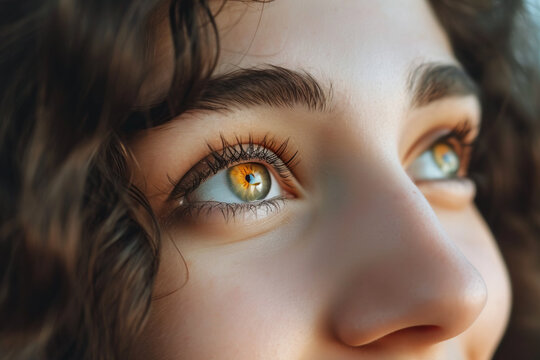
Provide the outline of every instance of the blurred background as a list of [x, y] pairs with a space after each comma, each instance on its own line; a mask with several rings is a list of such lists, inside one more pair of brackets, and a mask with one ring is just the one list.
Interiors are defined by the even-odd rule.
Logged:
[[540, 0], [528, 0], [528, 4], [531, 10], [531, 12], [537, 21], [538, 25], [536, 30], [540, 30]]

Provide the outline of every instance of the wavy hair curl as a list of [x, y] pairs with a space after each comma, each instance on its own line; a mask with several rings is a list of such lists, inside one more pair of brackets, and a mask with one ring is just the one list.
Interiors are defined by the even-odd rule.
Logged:
[[[219, 53], [219, 38], [208, 0], [5, 0], [0, 3], [0, 356], [4, 359], [125, 359], [133, 340], [144, 325], [151, 301], [152, 288], [159, 263], [160, 240], [159, 226], [143, 194], [131, 182], [125, 137], [141, 128], [155, 126], [186, 110], [201, 92], [213, 72]], [[540, 85], [539, 42], [533, 42], [523, 2], [510, 0], [431, 0], [432, 8], [450, 37], [457, 58], [480, 86], [483, 106], [483, 125], [470, 169], [479, 188], [476, 202], [498, 241], [510, 270], [515, 300], [509, 330], [495, 357], [500, 358], [540, 359], [540, 347], [535, 340], [540, 338], [540, 155]], [[175, 66], [173, 81], [157, 115], [136, 106], [142, 83], [150, 71], [153, 50], [152, 31], [157, 15], [165, 8], [174, 42]]]

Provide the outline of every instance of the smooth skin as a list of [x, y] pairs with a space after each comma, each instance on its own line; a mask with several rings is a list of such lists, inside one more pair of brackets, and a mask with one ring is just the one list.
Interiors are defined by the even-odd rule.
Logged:
[[[239, 68], [278, 66], [311, 73], [325, 88], [331, 105], [322, 112], [304, 107], [238, 106], [228, 111], [197, 111], [185, 114], [163, 126], [140, 134], [130, 145], [136, 160], [132, 166], [138, 186], [143, 190], [160, 219], [166, 218], [172, 207], [167, 198], [172, 189], [171, 179], [179, 179], [208, 154], [207, 142], [219, 149], [221, 136], [261, 139], [265, 135], [288, 141], [290, 152], [298, 151], [299, 161], [293, 168], [294, 188], [287, 190], [289, 197], [277, 210], [240, 215], [226, 221], [220, 214], [210, 213], [165, 223], [160, 265], [149, 319], [133, 350], [133, 359], [229, 359], [234, 360], [275, 359], [490, 359], [505, 329], [511, 302], [509, 279], [492, 235], [473, 204], [474, 186], [468, 181], [417, 181], [407, 172], [409, 164], [429, 146], [436, 131], [452, 129], [466, 118], [477, 128], [480, 120], [479, 104], [475, 96], [450, 96], [420, 107], [412, 107], [408, 85], [411, 69], [424, 62], [458, 65], [445, 34], [425, 0], [359, 0], [278, 0], [264, 5], [230, 2], [217, 18], [222, 38], [222, 52], [217, 75]], [[141, 96], [142, 102], [164, 92], [170, 80], [170, 39], [166, 31], [158, 31], [156, 69]]]

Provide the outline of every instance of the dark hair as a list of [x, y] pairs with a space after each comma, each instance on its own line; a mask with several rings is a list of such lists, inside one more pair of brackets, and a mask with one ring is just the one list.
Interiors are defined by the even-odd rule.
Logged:
[[[130, 183], [129, 151], [124, 144], [126, 136], [138, 128], [153, 126], [185, 110], [197, 98], [216, 65], [219, 41], [213, 15], [206, 0], [163, 1], [159, 0], [5, 0], [0, 3], [0, 320], [0, 357], [8, 359], [98, 359], [125, 358], [131, 341], [143, 326], [150, 304], [153, 284], [159, 260], [159, 228], [145, 197]], [[521, 25], [525, 18], [523, 4], [518, 1], [489, 1], [443, 0], [431, 2], [434, 10], [450, 37], [457, 57], [479, 85], [482, 93], [484, 123], [471, 167], [479, 188], [477, 204], [498, 240], [510, 269], [516, 298], [509, 332], [498, 353], [503, 359], [516, 354], [521, 346], [524, 358], [539, 358], [540, 350], [533, 340], [540, 338], [540, 315], [534, 307], [540, 300], [539, 288], [540, 190], [540, 65], [527, 56], [532, 48]], [[155, 21], [164, 8], [169, 17], [176, 59], [173, 81], [161, 107], [163, 114], [150, 114], [136, 105], [142, 83], [150, 70]], [[524, 322], [525, 316], [533, 317], [535, 321]]]
[[470, 170], [478, 188], [476, 204], [494, 234], [509, 270], [514, 301], [509, 327], [495, 357], [499, 359], [540, 359], [540, 243], [540, 37], [534, 36], [540, 33], [539, 23], [535, 23], [521, 1], [460, 1], [445, 0], [432, 2], [434, 10], [450, 37], [456, 56], [481, 88], [483, 119], [481, 134], [472, 159]]
[[[159, 235], [149, 207], [140, 192], [131, 185], [122, 133], [136, 100], [150, 62], [153, 16], [165, 6], [170, 8], [170, 20], [173, 27], [176, 55], [175, 99], [188, 100], [211, 71], [212, 65], [203, 59], [206, 37], [202, 34], [210, 17], [206, 1], [176, 1], [124, 0], [12, 1], [1, 2], [0, 49], [0, 165], [2, 169], [0, 180], [0, 272], [2, 279], [0, 290], [0, 358], [100, 359], [121, 358], [143, 323], [150, 304], [152, 287], [158, 263]], [[177, 103], [171, 103], [172, 111], [182, 111]]]

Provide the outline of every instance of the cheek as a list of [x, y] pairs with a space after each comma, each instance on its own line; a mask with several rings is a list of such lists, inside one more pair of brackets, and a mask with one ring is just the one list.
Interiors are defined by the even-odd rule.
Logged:
[[[511, 289], [506, 267], [504, 263], [495, 240], [489, 229], [475, 208], [472, 206], [461, 212], [437, 210], [437, 214], [447, 233], [469, 261], [481, 274], [486, 284], [488, 291], [488, 300], [484, 309], [473, 325], [462, 335], [470, 345], [468, 349], [476, 349], [480, 343], [485, 348], [490, 348], [494, 350], [505, 330], [510, 312], [511, 302]], [[475, 358], [477, 354], [470, 354], [471, 358]]]
[[[323, 347], [314, 352], [314, 331], [328, 306], [330, 297], [338, 290], [337, 284], [344, 276], [346, 256], [339, 251], [338, 243], [327, 240], [336, 238], [336, 233], [320, 239], [304, 234], [305, 223], [292, 223], [257, 238], [221, 246], [198, 242], [198, 248], [179, 248], [181, 254], [185, 256], [186, 265], [179, 252], [169, 240], [163, 242], [160, 270], [155, 288], [155, 295], [162, 298], [153, 301], [149, 321], [137, 343], [134, 359], [218, 359], [222, 358], [241, 359], [314, 359]], [[506, 270], [492, 236], [477, 212], [471, 207], [462, 211], [435, 210], [449, 238], [483, 277], [488, 290], [488, 300], [483, 311], [470, 328], [457, 337], [468, 351], [469, 358], [488, 358], [488, 352], [493, 352], [505, 328], [510, 305], [510, 291]], [[344, 245], [354, 243], [360, 246], [355, 253], [376, 256], [376, 243], [344, 241]], [[367, 268], [360, 271], [362, 276], [370, 273]], [[176, 239], [178, 244], [185, 244], [185, 240]], [[356, 265], [359, 259], [356, 254], [353, 260]], [[354, 301], [362, 302], [362, 295]], [[371, 228], [376, 228], [375, 224], [370, 222]], [[386, 268], [381, 264], [381, 273]]]
[[185, 282], [185, 267], [179, 254], [171, 245], [164, 244], [162, 251], [163, 255], [155, 291], [156, 296], [170, 294], [153, 301], [148, 323], [135, 351], [137, 359], [274, 359], [278, 358], [299, 359], [303, 357], [302, 352], [304, 340], [301, 335], [308, 332], [310, 324], [306, 301], [299, 301], [308, 290], [299, 276], [289, 276], [303, 266], [291, 258], [296, 251], [287, 244], [272, 247], [267, 245], [279, 243], [277, 239], [285, 235], [280, 232], [273, 232], [263, 237], [222, 247], [209, 247], [201, 250], [181, 249], [189, 269], [189, 280]]
[[[190, 264], [190, 278], [186, 285], [171, 294], [153, 302], [148, 324], [145, 328], [142, 337], [145, 341], [138, 346], [137, 353], [142, 355], [137, 359], [213, 359], [225, 354], [230, 358], [247, 359], [247, 354], [263, 349], [265, 329], [257, 328], [257, 323], [261, 323], [260, 319], [253, 318], [253, 314], [258, 314], [257, 303], [246, 297], [245, 288], [232, 281], [226, 279], [233, 277], [227, 275], [216, 280], [206, 274], [199, 272], [200, 268], [194, 264]], [[239, 337], [238, 334], [250, 335], [248, 342], [245, 336]]]

